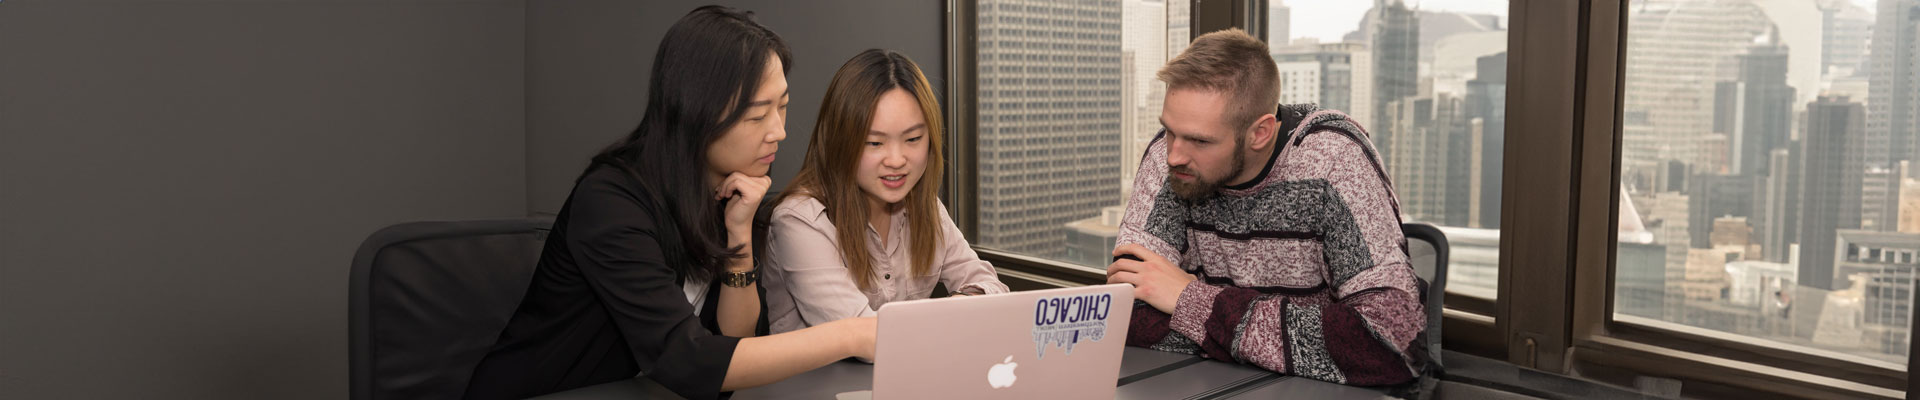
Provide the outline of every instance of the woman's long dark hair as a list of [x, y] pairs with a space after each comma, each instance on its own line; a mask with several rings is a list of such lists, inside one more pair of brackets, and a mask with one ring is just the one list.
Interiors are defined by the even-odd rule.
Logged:
[[603, 167], [619, 168], [639, 183], [646, 198], [641, 200], [668, 229], [656, 233], [669, 265], [683, 276], [706, 280], [723, 271], [727, 262], [747, 255], [740, 246], [727, 246], [721, 204], [713, 200], [707, 180], [707, 148], [743, 117], [761, 83], [770, 56], [780, 59], [784, 76], [791, 69], [791, 51], [782, 38], [754, 20], [751, 12], [720, 6], [702, 6], [685, 15], [668, 30], [655, 55], [649, 82], [648, 104], [638, 128], [594, 156], [586, 172]]

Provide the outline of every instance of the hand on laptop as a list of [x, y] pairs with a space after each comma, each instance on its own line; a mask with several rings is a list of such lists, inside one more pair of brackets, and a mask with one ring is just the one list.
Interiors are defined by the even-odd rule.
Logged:
[[1189, 283], [1198, 278], [1185, 272], [1163, 257], [1137, 244], [1125, 244], [1117, 247], [1113, 252], [1117, 259], [1107, 269], [1107, 283], [1126, 283], [1134, 286], [1134, 294], [1136, 298], [1145, 301], [1159, 311], [1172, 313], [1182, 292]]

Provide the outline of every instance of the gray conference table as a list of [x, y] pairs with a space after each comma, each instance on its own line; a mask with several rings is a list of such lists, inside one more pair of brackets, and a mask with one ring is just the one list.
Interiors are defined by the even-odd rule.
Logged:
[[[1135, 347], [1126, 347], [1120, 371], [1116, 399], [1282, 399], [1286, 398], [1337, 399], [1378, 399], [1384, 397], [1380, 392], [1308, 379], [1280, 375], [1254, 367]], [[838, 393], [871, 390], [873, 365], [846, 359], [769, 385], [734, 392], [733, 400], [774, 399], [834, 399]], [[645, 377], [587, 387], [540, 397], [545, 400], [632, 399], [679, 398], [675, 394]]]

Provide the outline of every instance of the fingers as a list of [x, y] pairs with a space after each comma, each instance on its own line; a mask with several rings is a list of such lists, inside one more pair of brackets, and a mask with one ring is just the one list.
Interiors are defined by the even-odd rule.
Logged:
[[1123, 283], [1129, 284], [1136, 287], [1140, 286], [1141, 278], [1139, 274], [1129, 271], [1120, 271], [1109, 275], [1106, 283], [1110, 284]]
[[721, 200], [732, 196], [738, 191], [742, 183], [741, 174], [736, 172], [725, 177], [715, 189], [713, 196], [713, 200]]
[[736, 172], [730, 174], [715, 188], [713, 200], [721, 200], [738, 195], [751, 200], [756, 200], [763, 196], [771, 185], [771, 177], [754, 177]]
[[1116, 257], [1132, 256], [1140, 260], [1150, 262], [1166, 262], [1165, 258], [1154, 252], [1138, 244], [1126, 244], [1117, 246], [1111, 254]]
[[749, 176], [738, 172], [734, 172], [725, 177], [715, 190], [714, 199], [719, 200], [738, 195], [752, 200], [756, 200], [764, 195], [771, 185], [771, 177], [757, 177]]
[[1107, 267], [1106, 274], [1110, 277], [1121, 272], [1127, 272], [1138, 273], [1144, 271], [1144, 264], [1140, 261], [1122, 259], [1114, 262]]

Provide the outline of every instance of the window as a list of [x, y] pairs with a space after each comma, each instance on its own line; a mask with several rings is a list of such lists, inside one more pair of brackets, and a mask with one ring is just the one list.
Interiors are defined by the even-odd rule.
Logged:
[[1915, 263], [1906, 255], [1920, 248], [1920, 224], [1901, 224], [1902, 211], [1919, 208], [1912, 165], [1920, 162], [1914, 93], [1920, 93], [1920, 69], [1915, 57], [1918, 3], [1888, 0], [1875, 1], [1817, 0], [1775, 2], [1635, 0], [1625, 9], [1627, 24], [1619, 163], [1619, 196], [1613, 308], [1615, 322], [1721, 337], [1902, 371], [1908, 362]]
[[[1267, 2], [1269, 13], [1303, 16], [1270, 19], [1271, 30], [1288, 32], [1286, 46], [1274, 46], [1286, 102], [1313, 102], [1347, 111], [1371, 129], [1395, 182], [1408, 220], [1440, 224], [1452, 244], [1446, 335], [1449, 349], [1531, 368], [1637, 387], [1642, 376], [1680, 379], [1683, 396], [1899, 397], [1908, 385], [1906, 367], [1920, 248], [1920, 136], [1920, 0], [1598, 0], [1571, 2], [1422, 1], [1410, 14], [1370, 9], [1381, 2]], [[986, 23], [988, 10], [1008, 11], [1006, 23], [1054, 18], [1033, 13], [1073, 10], [1073, 18], [1108, 18], [1100, 10], [1120, 10], [1118, 22], [1073, 27], [1119, 31], [1055, 37], [1047, 27], [999, 27], [1002, 36], [981, 35], [977, 58], [959, 58], [953, 70], [978, 72], [977, 108], [955, 122], [980, 124], [957, 143], [1002, 146], [972, 153], [979, 176], [959, 175], [956, 202], [982, 255], [1046, 285], [1098, 280], [1133, 165], [1127, 164], [1157, 129], [1153, 63], [1141, 63], [1141, 23], [1164, 35], [1160, 63], [1186, 41], [1187, 1], [1056, 2], [979, 0], [981, 18], [962, 17], [956, 25]], [[1072, 75], [1103, 72], [1095, 54], [1070, 54], [1074, 65], [1048, 65], [1060, 39], [1068, 49], [1121, 52], [1117, 78]], [[985, 44], [1049, 55], [1047, 59], [990, 56]], [[1522, 71], [1486, 73], [1508, 49]], [[1394, 37], [1407, 38], [1415, 51], [1381, 54]], [[1319, 21], [1335, 21], [1332, 35], [1314, 33]], [[1019, 231], [986, 238], [988, 224]], [[1074, 91], [1072, 98], [1051, 98], [1057, 89]], [[994, 86], [1000, 72], [1016, 86]], [[1071, 131], [1091, 124], [1119, 128]]]
[[[981, 248], [1066, 263], [1094, 272], [1107, 266], [1140, 156], [1161, 128], [1157, 122], [1165, 89], [1153, 74], [1189, 42], [1190, 1], [1117, 0], [1111, 1], [980, 0], [975, 8], [977, 94], [972, 142], [977, 156], [973, 170], [975, 221], [972, 242]], [[1268, 1], [1270, 50], [1281, 71], [1283, 103], [1312, 103], [1348, 112], [1370, 130], [1399, 193], [1406, 220], [1441, 225], [1452, 243], [1448, 292], [1490, 300], [1496, 296], [1506, 89], [1506, 1], [1432, 2], [1416, 9], [1410, 2], [1392, 0], [1375, 10], [1370, 2], [1288, 2]]]
[[1114, 235], [1073, 235], [1087, 228], [1110, 231], [1117, 225], [1122, 191], [1123, 159], [1140, 127], [1134, 111], [1148, 95], [1136, 71], [1164, 63], [1167, 13], [1166, 2], [1116, 1], [1059, 2], [1022, 0], [979, 1], [975, 23], [979, 38], [977, 75], [979, 93], [998, 92], [1002, 96], [978, 98], [974, 144], [978, 158], [974, 174], [978, 211], [972, 241], [977, 246], [1021, 254], [1074, 261], [1094, 267], [1112, 249]]

